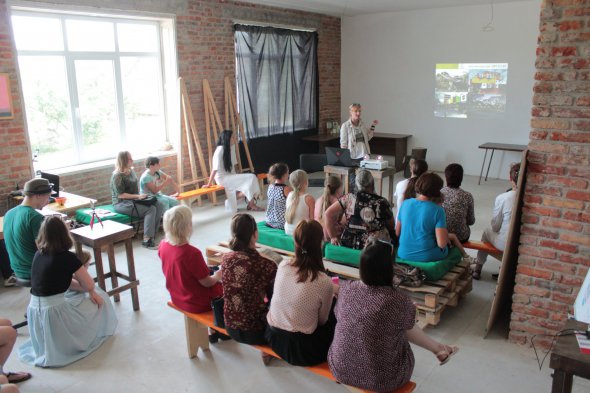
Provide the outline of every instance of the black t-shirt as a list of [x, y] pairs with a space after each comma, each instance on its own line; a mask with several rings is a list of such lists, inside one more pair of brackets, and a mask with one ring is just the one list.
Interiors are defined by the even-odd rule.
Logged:
[[43, 254], [37, 251], [33, 260], [31, 274], [31, 285], [32, 283], [31, 293], [36, 296], [50, 296], [63, 293], [70, 287], [73, 274], [83, 265], [74, 253], [67, 251], [53, 255], [49, 255]]

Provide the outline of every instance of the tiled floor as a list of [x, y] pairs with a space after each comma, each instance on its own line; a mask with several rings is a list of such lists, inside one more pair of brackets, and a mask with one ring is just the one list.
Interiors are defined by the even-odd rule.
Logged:
[[[248, 346], [229, 341], [213, 345], [211, 351], [199, 354], [196, 359], [187, 359], [183, 317], [166, 306], [168, 296], [156, 251], [146, 250], [136, 240], [135, 253], [137, 274], [140, 281], [139, 294], [141, 310], [133, 313], [129, 293], [123, 295], [120, 303], [114, 305], [120, 320], [116, 335], [89, 357], [61, 369], [41, 369], [22, 364], [17, 357], [17, 348], [6, 365], [7, 370], [30, 370], [35, 377], [21, 385], [21, 392], [101, 392], [346, 392], [344, 387], [281, 361], [273, 361], [269, 367], [264, 367], [257, 351]], [[440, 324], [435, 328], [426, 328], [427, 333], [446, 343], [460, 346], [460, 351], [447, 365], [440, 367], [434, 356], [420, 348], [414, 348], [416, 363], [413, 379], [418, 385], [417, 392], [425, 393], [446, 392], [478, 392], [483, 393], [514, 392], [549, 392], [551, 384], [550, 372], [546, 363], [540, 372], [532, 348], [509, 343], [502, 333], [493, 332], [486, 339], [482, 339], [495, 287], [490, 275], [498, 270], [499, 263], [491, 259], [485, 266], [482, 281], [474, 281], [473, 290], [457, 307], [445, 310]], [[222, 205], [216, 206], [194, 207], [194, 232], [191, 243], [202, 249], [220, 240], [228, 238], [230, 214], [224, 212]], [[466, 177], [463, 187], [473, 193], [476, 201], [476, 223], [472, 230], [472, 238], [479, 238], [483, 229], [489, 222], [494, 197], [509, 187], [507, 181], [493, 179], [477, 187], [477, 177]], [[17, 288], [0, 288], [0, 314], [16, 321], [21, 320], [29, 298], [28, 290]], [[574, 393], [590, 392], [590, 381], [575, 378]], [[20, 330], [17, 346], [29, 337], [26, 328]], [[116, 246], [118, 263], [123, 264], [123, 246]], [[254, 213], [257, 220], [262, 220], [265, 213]], [[318, 196], [321, 190], [315, 187], [311, 192]]]

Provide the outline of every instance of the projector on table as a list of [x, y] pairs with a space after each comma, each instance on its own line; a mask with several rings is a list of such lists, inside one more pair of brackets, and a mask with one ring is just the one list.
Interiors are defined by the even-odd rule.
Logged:
[[365, 159], [360, 162], [360, 167], [363, 168], [374, 170], [382, 170], [388, 168], [388, 161], [377, 159]]

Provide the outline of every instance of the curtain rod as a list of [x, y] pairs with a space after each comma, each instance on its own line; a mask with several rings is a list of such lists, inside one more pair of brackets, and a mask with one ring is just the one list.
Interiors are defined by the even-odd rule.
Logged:
[[236, 20], [232, 20], [233, 24], [240, 24], [254, 26], [266, 27], [270, 27], [286, 29], [311, 32], [315, 32], [318, 30], [314, 28], [307, 28], [299, 26], [287, 25], [281, 24], [269, 23], [254, 21]]

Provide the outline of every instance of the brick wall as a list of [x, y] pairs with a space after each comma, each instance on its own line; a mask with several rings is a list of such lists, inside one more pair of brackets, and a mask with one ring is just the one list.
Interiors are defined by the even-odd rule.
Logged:
[[[530, 157], [524, 201], [523, 218], [515, 291], [513, 298], [510, 339], [522, 343], [528, 342], [533, 334], [552, 334], [561, 329], [568, 312], [572, 313], [575, 299], [590, 265], [590, 10], [590, 0], [544, 0], [542, 5], [538, 45], [529, 149]], [[548, 338], [542, 344], [550, 343]]]
[[[235, 67], [233, 33], [233, 20], [239, 20], [298, 26], [316, 29], [318, 33], [319, 85], [320, 95], [319, 99], [320, 125], [333, 118], [340, 118], [340, 19], [324, 15], [251, 4], [219, 0], [177, 0], [140, 2], [129, 0], [110, 1], [88, 0], [63, 0], [59, 3], [90, 5], [127, 11], [163, 12], [176, 15], [177, 48], [179, 73], [185, 80], [198, 130], [203, 134], [205, 129], [203, 104], [202, 79], [208, 79], [220, 114], [223, 120], [224, 93], [223, 88], [224, 77], [235, 78]], [[32, 172], [30, 159], [31, 155], [23, 125], [20, 95], [17, 84], [13, 83], [13, 98], [16, 110], [15, 120], [0, 122], [0, 157], [4, 158], [0, 173], [0, 215], [5, 214], [7, 195], [13, 188], [16, 180], [21, 185], [31, 177]], [[64, 175], [61, 183], [70, 191], [95, 198], [102, 202], [111, 200], [108, 185], [112, 167]], [[5, 0], [0, 0], [0, 72], [8, 72], [15, 83], [17, 77], [15, 56]], [[163, 168], [169, 173], [176, 173], [176, 157], [168, 157], [163, 163]], [[201, 145], [206, 148], [206, 141], [203, 136]], [[137, 173], [142, 163], [136, 163]], [[129, 151], [133, 152], [133, 146], [128, 146]]]

